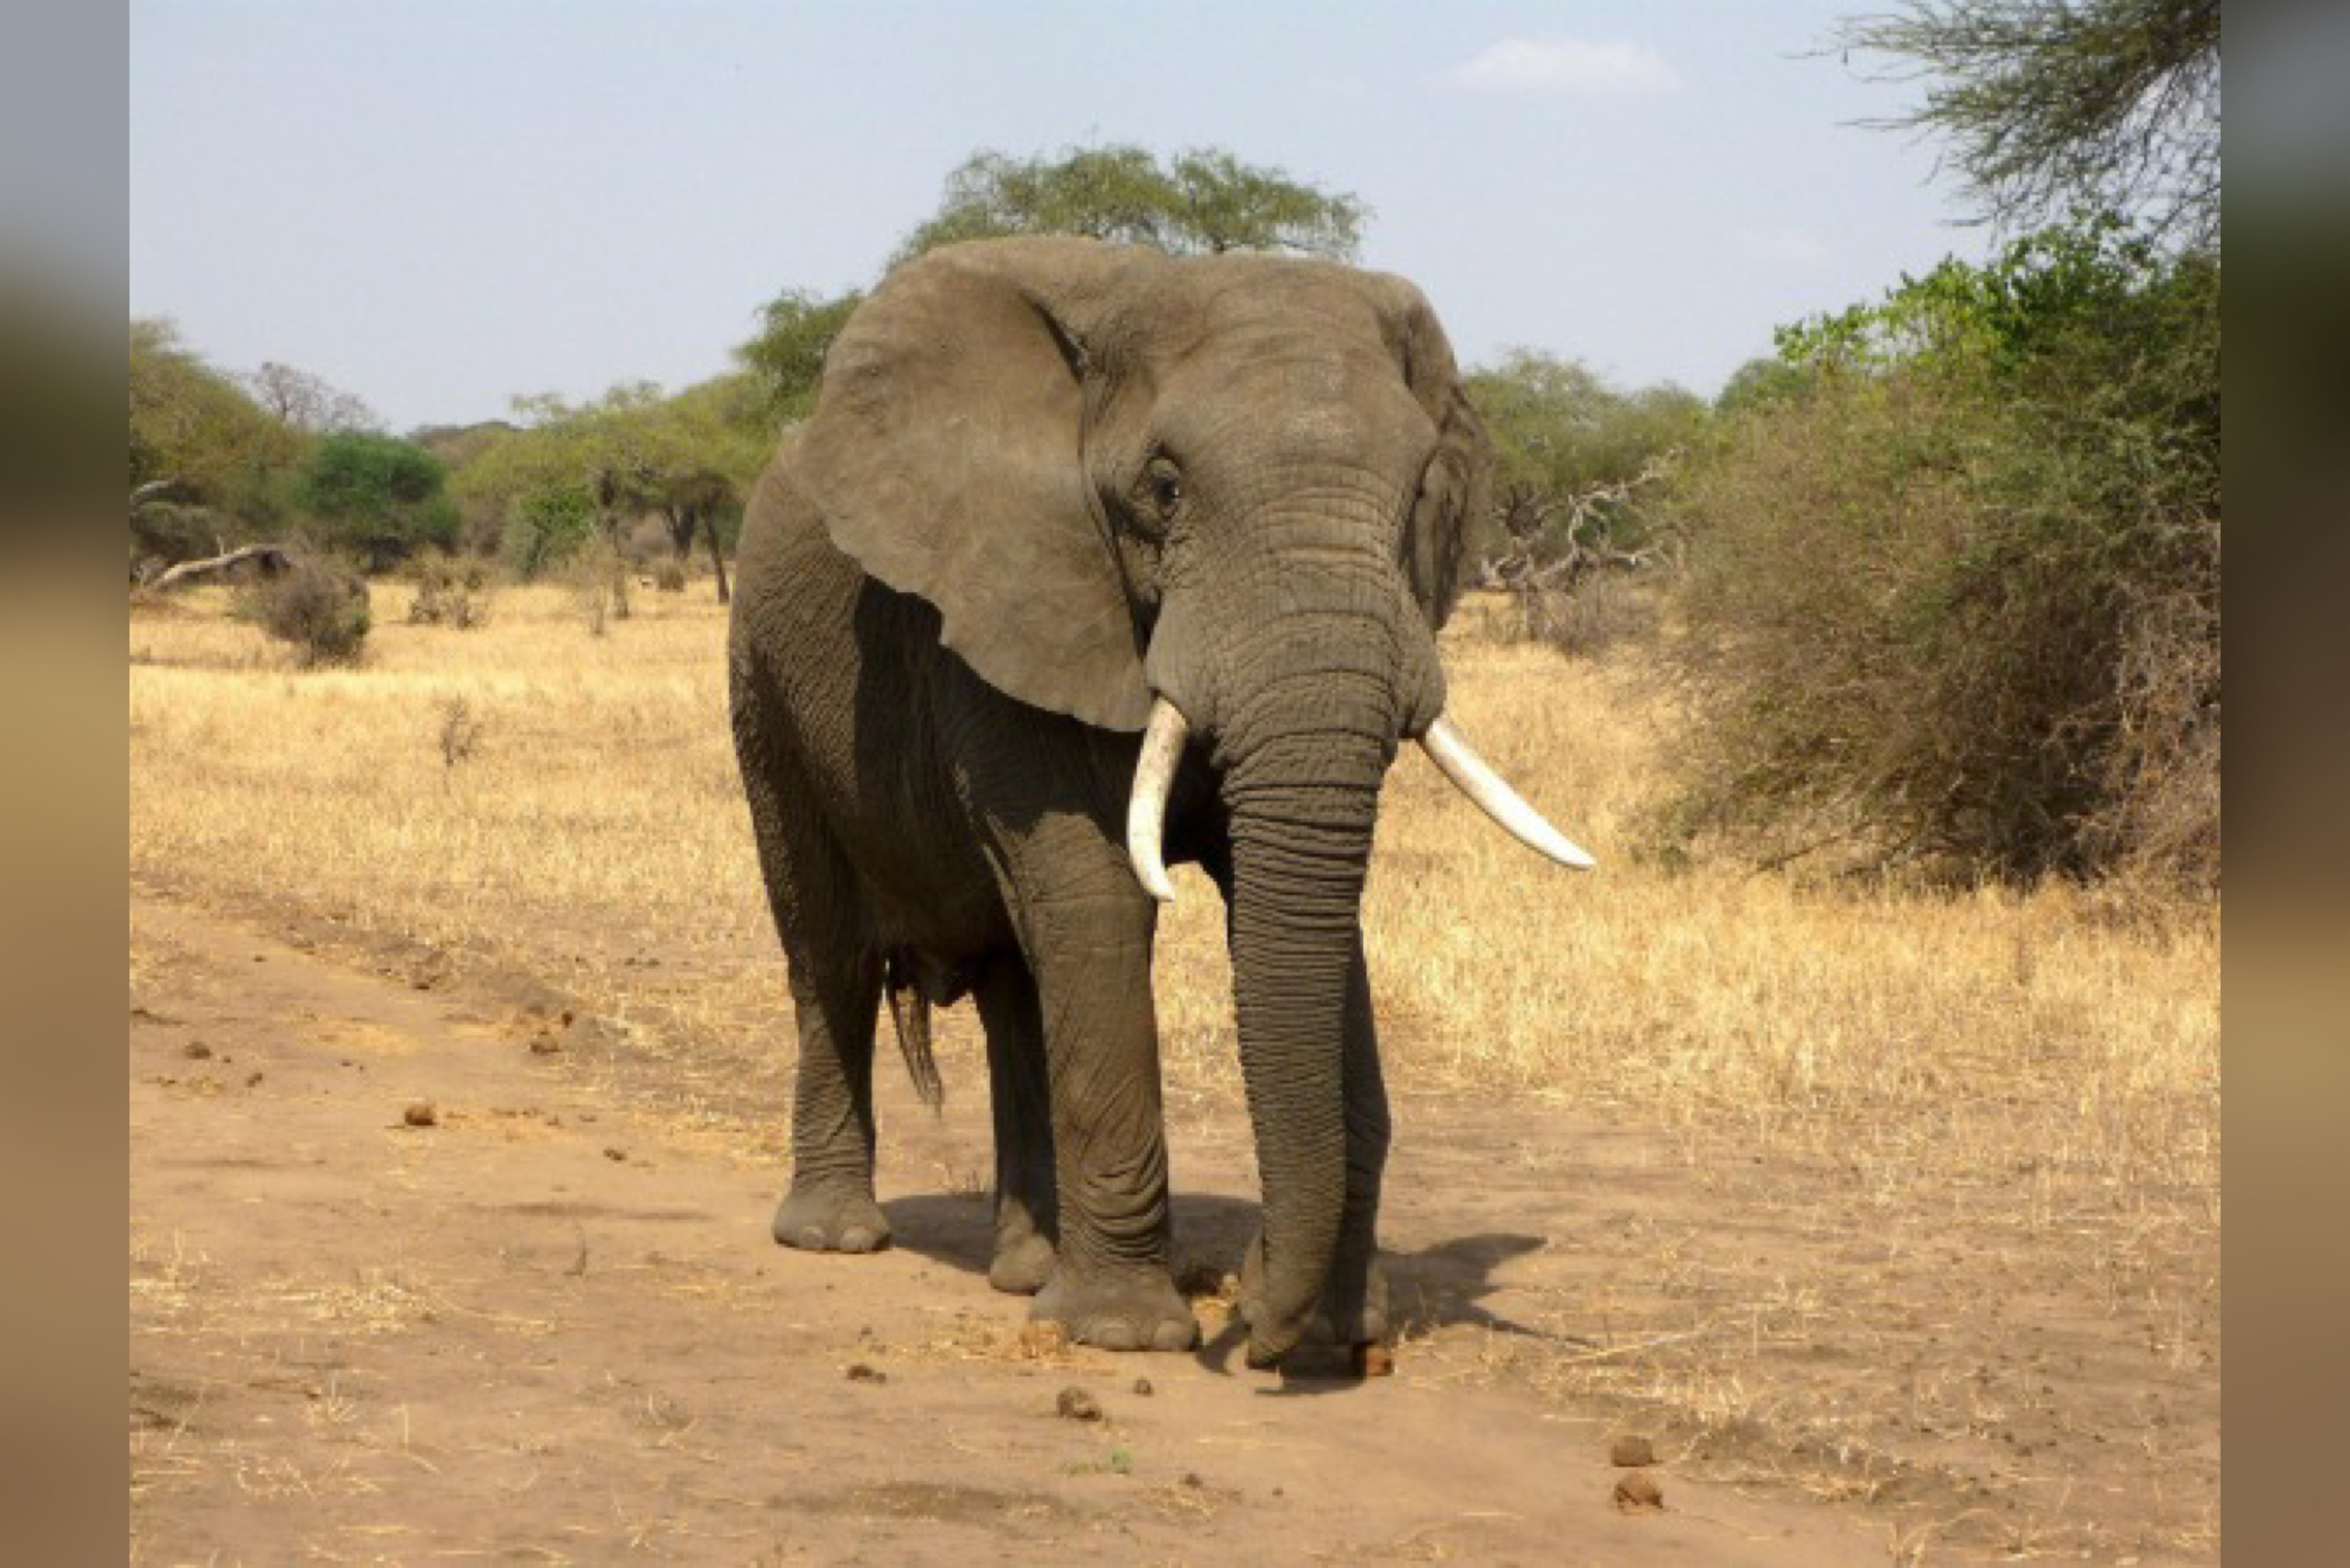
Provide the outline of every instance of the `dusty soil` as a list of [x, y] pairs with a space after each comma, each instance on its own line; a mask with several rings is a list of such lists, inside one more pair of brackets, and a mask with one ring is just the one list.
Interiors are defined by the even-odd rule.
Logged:
[[[774, 1247], [765, 1225], [784, 1179], [779, 1123], [643, 1093], [545, 998], [373, 967], [307, 938], [134, 890], [131, 903], [130, 1466], [134, 1561], [415, 1560], [455, 1554], [592, 1561], [636, 1551], [697, 1560], [843, 1562], [1451, 1560], [1503, 1563], [1872, 1563], [2065, 1539], [2158, 1560], [2217, 1504], [2217, 1380], [2159, 1345], [2137, 1362], [2112, 1350], [2112, 1324], [1987, 1321], [1956, 1355], [2024, 1378], [2071, 1355], [2076, 1397], [2036, 1426], [1920, 1432], [1909, 1453], [1826, 1454], [1734, 1397], [1711, 1430], [1639, 1425], [1634, 1404], [1577, 1374], [1655, 1352], [1669, 1335], [1616, 1335], [1601, 1306], [1620, 1271], [1627, 1321], [1654, 1325], [1631, 1298], [1714, 1268], [1676, 1237], [1718, 1235], [1723, 1256], [1783, 1253], [1798, 1306], [1753, 1310], [1754, 1352], [1817, 1362], [1831, 1391], [1841, 1363], [1908, 1354], [1900, 1323], [1856, 1342], [1805, 1293], [1835, 1292], [1835, 1269], [1895, 1267], [1887, 1235], [1772, 1233], [1663, 1137], [1582, 1124], [1558, 1107], [1404, 1101], [1385, 1233], [1407, 1329], [1390, 1377], [1249, 1374], [1214, 1293], [1198, 1303], [1210, 1339], [1197, 1355], [1116, 1357], [1059, 1345], [985, 1284], [985, 1091], [965, 1075], [935, 1119], [885, 1075], [883, 1192], [897, 1245], [872, 1258], [815, 1257]], [[1253, 1228], [1253, 1177], [1238, 1106], [1207, 1103], [1173, 1114], [1179, 1251], [1210, 1291]], [[1987, 1290], [2031, 1308], [1998, 1260], [1920, 1259], [1915, 1345], [1939, 1339]], [[1621, 1501], [1610, 1449], [1634, 1430], [1654, 1437], [1661, 1510]], [[2006, 1489], [1975, 1452], [2043, 1449]], [[2152, 1458], [2183, 1497], [2149, 1498], [2137, 1478]], [[1056, 1413], [1071, 1386], [1093, 1397], [1098, 1421]], [[2178, 1424], [2158, 1453], [2141, 1423]]]

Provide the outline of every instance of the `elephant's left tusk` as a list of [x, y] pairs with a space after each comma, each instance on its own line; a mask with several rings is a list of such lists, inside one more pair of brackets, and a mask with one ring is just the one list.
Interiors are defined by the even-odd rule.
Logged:
[[1440, 716], [1420, 739], [1420, 744], [1443, 774], [1492, 819], [1525, 845], [1564, 867], [1588, 869], [1596, 864], [1589, 854], [1565, 837], [1508, 784], [1464, 740], [1447, 717]]
[[1188, 738], [1189, 725], [1180, 711], [1162, 696], [1154, 701], [1139, 753], [1128, 812], [1127, 846], [1134, 872], [1145, 890], [1160, 902], [1171, 902], [1175, 895], [1163, 861], [1162, 844], [1165, 814], [1176, 771]]

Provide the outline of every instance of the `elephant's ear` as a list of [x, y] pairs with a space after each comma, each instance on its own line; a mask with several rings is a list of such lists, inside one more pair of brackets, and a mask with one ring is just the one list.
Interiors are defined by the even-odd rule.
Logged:
[[1079, 451], [1089, 336], [1106, 327], [1132, 275], [1159, 258], [1128, 248], [1073, 239], [1022, 239], [950, 246], [899, 269], [856, 314], [830, 349], [817, 403], [790, 460], [795, 477], [820, 510], [834, 543], [881, 583], [927, 600], [941, 614], [941, 639], [992, 685], [1024, 702], [1113, 729], [1141, 730], [1149, 711], [1136, 626], [1108, 542], [1088, 498]]
[[1438, 445], [1425, 470], [1409, 528], [1405, 556], [1416, 597], [1433, 627], [1441, 628], [1459, 598], [1471, 535], [1489, 510], [1492, 460], [1490, 442], [1466, 392], [1448, 340], [1430, 306], [1414, 285], [1388, 275], [1367, 275], [1379, 298], [1389, 343], [1410, 390], [1438, 431]]

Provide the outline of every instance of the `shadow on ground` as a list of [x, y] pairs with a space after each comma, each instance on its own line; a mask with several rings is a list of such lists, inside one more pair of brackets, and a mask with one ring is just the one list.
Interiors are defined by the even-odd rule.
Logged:
[[[1545, 1238], [1518, 1233], [1488, 1233], [1451, 1239], [1414, 1251], [1382, 1251], [1388, 1281], [1391, 1329], [1400, 1338], [1460, 1325], [1541, 1339], [1549, 1335], [1494, 1313], [1484, 1303], [1503, 1287], [1495, 1276], [1505, 1264], [1545, 1247]], [[882, 1204], [892, 1227], [894, 1244], [975, 1275], [986, 1274], [992, 1250], [991, 1203], [983, 1195], [933, 1193], [898, 1197]], [[1173, 1259], [1178, 1278], [1203, 1267], [1218, 1274], [1236, 1274], [1259, 1223], [1259, 1205], [1238, 1198], [1180, 1194], [1173, 1199]], [[1223, 1372], [1239, 1348], [1245, 1331], [1235, 1321], [1198, 1352], [1204, 1365]], [[1291, 1380], [1299, 1389], [1320, 1379]]]

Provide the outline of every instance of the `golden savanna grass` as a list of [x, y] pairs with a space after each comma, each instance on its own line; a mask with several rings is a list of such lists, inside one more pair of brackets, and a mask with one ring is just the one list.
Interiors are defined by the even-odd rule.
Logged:
[[[1542, 865], [1488, 826], [1414, 754], [1390, 775], [1365, 919], [1390, 1081], [1402, 1096], [1482, 1088], [1664, 1135], [1712, 1192], [1729, 1152], [1835, 1176], [1835, 1227], [1945, 1227], [2001, 1261], [2046, 1254], [2045, 1278], [2077, 1277], [2082, 1310], [2178, 1322], [2174, 1357], [2208, 1354], [2216, 1431], [2220, 937], [2216, 909], [2123, 908], [2081, 890], [1944, 892], [1813, 884], [1723, 864], [1667, 865], [1639, 855], [1639, 826], [1667, 784], [1676, 719], [1638, 644], [1585, 662], [1488, 636], [1490, 607], [1471, 604], [1444, 639], [1454, 715], [1493, 761], [1602, 863], [1581, 877]], [[405, 588], [379, 584], [369, 662], [353, 670], [300, 672], [208, 591], [130, 622], [130, 862], [135, 878], [220, 906], [338, 919], [348, 931], [544, 980], [613, 1031], [612, 1060], [653, 1061], [671, 1102], [711, 1110], [712, 1142], [743, 1141], [743, 1109], [764, 1118], [761, 1150], [779, 1146], [790, 1016], [724, 722], [722, 612], [701, 582], [687, 595], [638, 594], [633, 616], [593, 636], [567, 589], [506, 589], [478, 630], [405, 625]], [[1676, 1410], [1700, 1437], [1764, 1413], [1830, 1447], [1867, 1435], [1844, 1388], [1807, 1394], [1738, 1347], [1835, 1321], [1874, 1344], [1902, 1303], [1864, 1267], [1808, 1281], [1681, 1254], [1673, 1243], [1651, 1260], [1657, 1313], [1617, 1324], [1674, 1352], [1579, 1351], [1530, 1365], [1525, 1344], [1497, 1345], [1494, 1358], [1537, 1386]], [[1220, 911], [1212, 888], [1188, 870], [1162, 929], [1159, 995], [1170, 1089], [1179, 1101], [1221, 1104], [1238, 1085]], [[942, 1014], [940, 1050], [952, 1081], [984, 1092], [971, 1009]], [[1958, 1398], [1929, 1359], [1857, 1388], [1871, 1410], [1903, 1376], [1908, 1411]], [[1737, 1346], [1712, 1333], [1736, 1311]]]
[[[2217, 1173], [2219, 930], [2208, 914], [2127, 921], [2078, 892], [1936, 894], [1806, 886], [1733, 867], [1660, 867], [1635, 854], [1640, 813], [1663, 785], [1671, 718], [1637, 654], [1593, 664], [1484, 639], [1473, 604], [1445, 639], [1454, 713], [1499, 765], [1603, 861], [1591, 876], [1551, 870], [1489, 827], [1415, 755], [1400, 759], [1388, 784], [1366, 925], [1388, 1050], [1400, 1087], [1479, 1085], [1639, 1108], [1665, 1125], [1721, 1127], [1918, 1159], [1981, 1158], [2017, 1142], [2108, 1173], [2208, 1183]], [[681, 1023], [761, 1020], [787, 1052], [780, 975], [724, 723], [722, 609], [701, 596], [638, 595], [635, 616], [591, 637], [570, 594], [552, 587], [503, 593], [488, 628], [464, 632], [402, 625], [403, 587], [380, 585], [369, 661], [357, 670], [305, 673], [203, 595], [184, 614], [134, 618], [130, 630], [130, 857], [135, 875], [231, 899], [287, 901], [438, 948], [513, 960], [559, 982], [653, 993]], [[1162, 938], [1161, 1005], [1170, 1069], [1179, 1081], [1229, 1074], [1232, 1030], [1216, 896], [1188, 872]], [[693, 985], [648, 981], [648, 956], [691, 975]], [[473, 754], [450, 755], [451, 727], [473, 732]]]
[[[1476, 1085], [1635, 1108], [1667, 1126], [1722, 1127], [1897, 1161], [1976, 1161], [2020, 1147], [2114, 1176], [2215, 1188], [2219, 1161], [2219, 923], [2198, 912], [2127, 922], [2076, 891], [1923, 893], [1812, 887], [1731, 867], [1670, 870], [1635, 856], [1639, 814], [1663, 784], [1672, 717], [1638, 657], [1589, 664], [1489, 641], [1474, 603], [1444, 639], [1455, 715], [1492, 758], [1604, 863], [1582, 877], [1545, 867], [1487, 826], [1419, 758], [1405, 754], [1389, 778], [1365, 931], [1399, 1088]], [[356, 670], [304, 673], [204, 594], [179, 613], [131, 619], [130, 847], [133, 874], [230, 900], [274, 900], [441, 949], [510, 961], [661, 1025], [754, 1035], [762, 1054], [790, 1049], [780, 971], [726, 732], [722, 609], [701, 596], [637, 595], [637, 615], [592, 638], [574, 596], [552, 587], [506, 591], [482, 631], [403, 626], [400, 586], [379, 586], [369, 662]], [[1215, 890], [1187, 871], [1161, 940], [1161, 1005], [1170, 1075], [1180, 1082], [1230, 1079], [1232, 1023]], [[473, 732], [473, 754], [451, 754], [451, 727]]]

